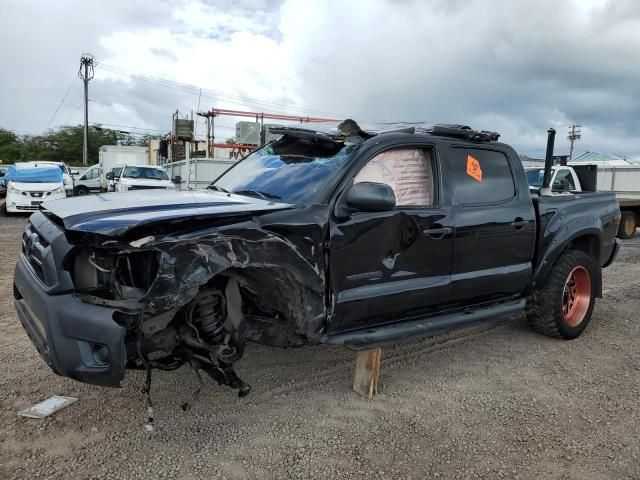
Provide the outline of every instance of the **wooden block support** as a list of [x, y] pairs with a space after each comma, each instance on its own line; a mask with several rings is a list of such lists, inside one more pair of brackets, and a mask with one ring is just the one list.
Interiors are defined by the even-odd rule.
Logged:
[[377, 394], [377, 389], [380, 367], [381, 349], [368, 350], [358, 351], [356, 357], [356, 362], [353, 385], [353, 390], [360, 395], [370, 398]]

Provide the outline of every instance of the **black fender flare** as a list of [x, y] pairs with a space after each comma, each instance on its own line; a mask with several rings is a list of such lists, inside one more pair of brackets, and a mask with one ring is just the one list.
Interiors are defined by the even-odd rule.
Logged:
[[535, 269], [531, 287], [535, 288], [546, 279], [552, 268], [562, 253], [572, 246], [576, 246], [594, 258], [597, 267], [594, 280], [595, 286], [595, 294], [596, 298], [602, 298], [602, 276], [601, 272], [603, 239], [602, 238], [602, 225], [600, 219], [596, 218], [590, 225], [581, 225], [581, 229], [571, 231], [570, 224], [584, 222], [585, 216], [560, 227], [556, 234], [553, 237], [542, 240], [547, 246], [546, 250], [542, 251], [540, 259]]

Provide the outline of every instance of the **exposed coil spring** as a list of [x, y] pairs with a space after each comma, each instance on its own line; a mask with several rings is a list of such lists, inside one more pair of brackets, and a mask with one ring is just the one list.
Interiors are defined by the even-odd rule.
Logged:
[[218, 290], [207, 289], [201, 291], [196, 297], [190, 315], [191, 320], [200, 333], [201, 340], [211, 345], [218, 345], [224, 342], [225, 334], [224, 328], [226, 307], [224, 298]]

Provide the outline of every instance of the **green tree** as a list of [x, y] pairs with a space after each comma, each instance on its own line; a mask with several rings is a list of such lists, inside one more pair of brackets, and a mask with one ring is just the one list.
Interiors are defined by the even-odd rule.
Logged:
[[154, 139], [161, 138], [160, 136], [147, 134], [143, 135], [133, 135], [121, 132], [118, 132], [118, 145], [139, 146], [148, 146], [150, 140]]
[[[44, 160], [65, 162], [70, 165], [82, 165], [83, 155], [83, 141], [84, 135], [83, 126], [67, 126], [50, 130], [40, 135], [26, 135], [21, 138], [16, 134], [8, 130], [0, 129], [0, 161], [5, 164], [33, 160]], [[99, 158], [99, 149], [104, 145], [120, 145], [147, 146], [150, 139], [156, 137], [149, 135], [133, 135], [95, 125], [89, 127], [88, 138], [89, 144], [88, 161], [89, 165], [97, 163]]]
[[[48, 131], [42, 135], [24, 137], [27, 148], [27, 160], [44, 160], [59, 161], [74, 165], [82, 165], [83, 137], [83, 126], [67, 126]], [[88, 161], [89, 165], [97, 163], [100, 146], [117, 144], [120, 136], [116, 131], [98, 126], [90, 126], [88, 134], [89, 149], [88, 154]]]
[[24, 159], [25, 151], [25, 146], [20, 137], [13, 132], [4, 129], [0, 129], [0, 163], [6, 164], [11, 163], [19, 162]]

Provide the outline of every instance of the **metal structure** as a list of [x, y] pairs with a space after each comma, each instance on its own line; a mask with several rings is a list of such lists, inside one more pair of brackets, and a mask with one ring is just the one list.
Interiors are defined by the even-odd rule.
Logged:
[[[197, 112], [197, 115], [206, 119], [206, 146], [204, 158], [191, 150], [198, 142], [193, 139], [193, 120], [180, 119], [180, 113], [176, 110], [172, 115], [172, 132], [168, 140], [170, 146], [166, 155], [166, 161], [161, 162], [170, 173], [171, 177], [180, 176], [185, 184], [185, 188], [204, 188], [213, 180], [237, 161], [243, 158], [256, 148], [274, 138], [265, 129], [275, 125], [263, 123], [265, 119], [304, 123], [339, 122], [340, 120], [334, 119], [255, 112], [220, 109], [213, 109], [206, 112]], [[214, 133], [214, 119], [219, 116], [231, 116], [255, 119], [255, 125], [253, 134], [242, 141], [237, 138], [235, 143], [216, 143]], [[215, 158], [214, 149], [224, 149], [230, 152], [228, 159]]]
[[88, 83], [94, 76], [94, 56], [88, 53], [82, 53], [78, 75], [83, 80], [84, 86], [84, 127], [83, 150], [83, 165], [88, 165]]
[[[199, 112], [198, 115], [207, 118], [207, 157], [209, 158], [213, 156], [209, 149], [218, 148], [222, 148], [231, 149], [230, 157], [238, 159], [243, 157], [258, 146], [266, 143], [265, 119], [292, 122], [309, 123], [338, 122], [342, 120], [337, 119], [290, 115], [260, 112], [252, 112], [224, 109], [212, 109], [207, 112]], [[253, 118], [260, 128], [260, 138], [258, 144], [254, 144], [242, 143], [238, 141], [234, 144], [220, 143], [215, 143], [214, 126], [215, 128], [215, 117], [228, 116], [246, 118]]]
[[580, 129], [581, 125], [575, 125], [575, 124], [571, 126], [567, 139], [570, 140], [570, 146], [569, 161], [571, 161], [574, 148], [574, 142], [580, 139], [581, 138], [581, 134]]

